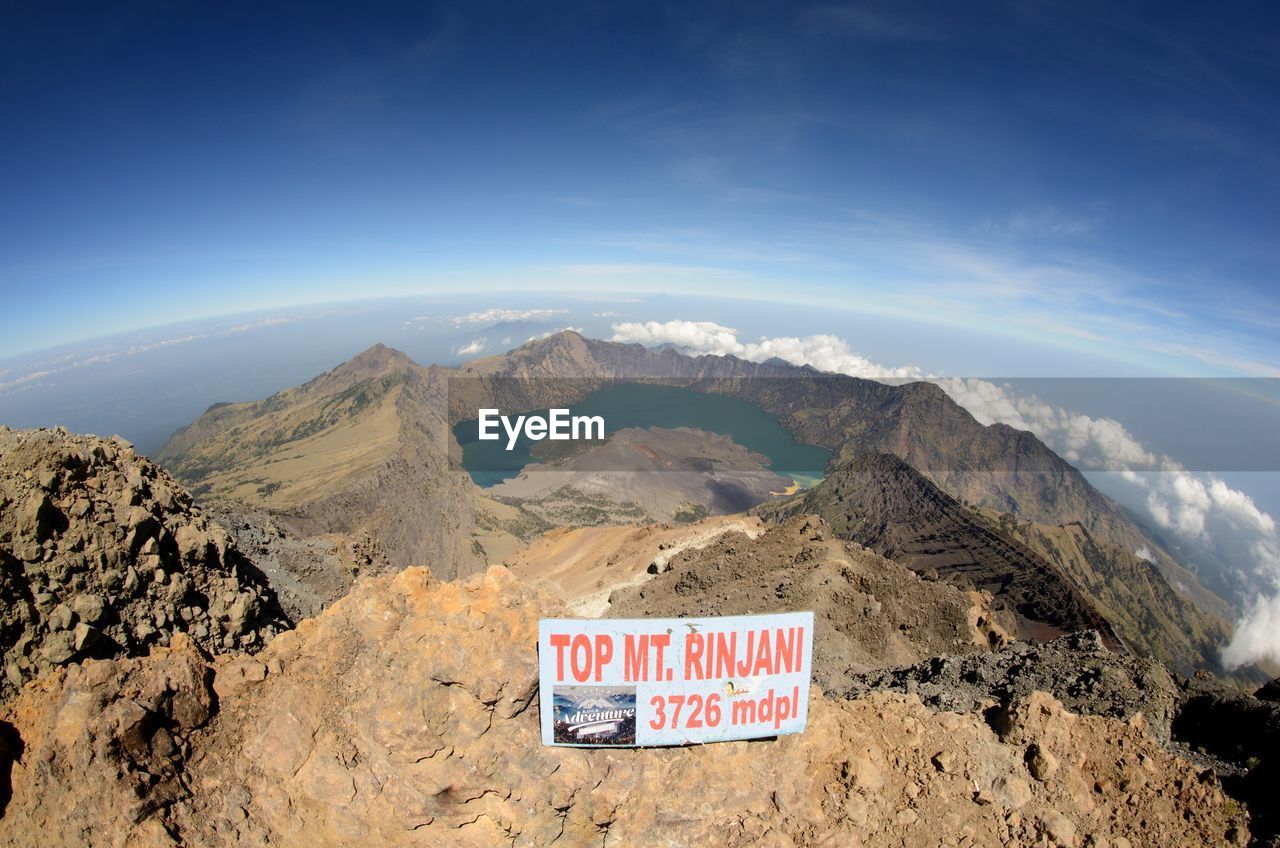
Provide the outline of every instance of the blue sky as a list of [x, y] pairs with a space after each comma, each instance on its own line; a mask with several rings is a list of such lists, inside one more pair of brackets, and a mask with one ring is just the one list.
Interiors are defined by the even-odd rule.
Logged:
[[366, 4], [328, 9], [322, 3], [8, 3], [0, 14], [0, 357], [133, 328], [289, 304], [407, 293], [528, 290], [729, 294], [843, 306], [898, 319], [922, 316], [992, 333], [993, 346], [1010, 333], [1098, 350], [1166, 374], [1280, 374], [1275, 281], [1280, 264], [1280, 26], [1267, 4], [896, 3]]

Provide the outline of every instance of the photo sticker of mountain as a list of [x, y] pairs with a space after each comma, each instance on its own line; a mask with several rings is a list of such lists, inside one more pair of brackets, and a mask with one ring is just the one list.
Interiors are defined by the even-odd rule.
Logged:
[[553, 693], [554, 717], [554, 739], [556, 743], [630, 746], [636, 743], [636, 687], [569, 686], [556, 688]]

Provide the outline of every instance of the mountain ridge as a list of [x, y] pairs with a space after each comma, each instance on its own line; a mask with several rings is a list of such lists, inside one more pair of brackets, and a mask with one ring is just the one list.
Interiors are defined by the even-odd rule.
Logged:
[[[418, 365], [402, 353], [378, 344], [302, 386], [285, 390], [261, 401], [217, 408], [176, 433], [159, 454], [197, 494], [239, 497], [280, 511], [293, 530], [309, 533], [377, 527], [395, 537], [384, 541], [393, 567], [451, 552], [459, 575], [470, 572], [488, 559], [474, 529], [474, 506], [483, 495], [459, 468], [460, 450], [449, 429], [482, 407], [497, 407], [507, 413], [569, 405], [610, 382], [656, 382], [742, 398], [770, 412], [799, 441], [830, 447], [834, 464], [867, 452], [895, 454], [953, 499], [1047, 525], [1078, 521], [1103, 543], [1130, 551], [1148, 547], [1167, 582], [1186, 585], [1185, 594], [1214, 615], [1230, 615], [1230, 606], [1197, 583], [1194, 576], [1122, 510], [1032, 434], [1003, 425], [983, 426], [934, 384], [921, 382], [893, 385], [772, 361], [757, 364], [734, 356], [697, 355], [592, 339], [568, 330], [456, 368]], [[294, 448], [310, 463], [331, 472], [325, 493], [309, 491], [285, 474], [298, 460]], [[407, 509], [446, 538], [432, 543], [423, 532], [412, 532], [396, 514]], [[368, 401], [348, 419], [341, 418], [363, 391]], [[343, 441], [342, 433], [363, 433], [356, 448]], [[219, 476], [216, 463], [239, 465]], [[246, 442], [256, 453], [236, 459]], [[297, 427], [314, 421], [315, 433]], [[343, 430], [350, 419], [360, 426]], [[200, 463], [213, 462], [214, 474]]]
[[470, 541], [472, 529], [471, 485], [462, 471], [449, 465], [447, 431], [441, 414], [447, 389], [441, 368], [421, 366], [399, 351], [378, 344], [299, 386], [285, 389], [261, 400], [219, 407], [174, 434], [156, 456], [193, 487], [193, 493], [231, 507], [238, 502], [271, 510], [277, 520], [300, 535], [373, 532], [386, 552], [385, 567], [393, 569], [428, 560], [455, 564], [450, 576], [469, 573], [481, 566]]

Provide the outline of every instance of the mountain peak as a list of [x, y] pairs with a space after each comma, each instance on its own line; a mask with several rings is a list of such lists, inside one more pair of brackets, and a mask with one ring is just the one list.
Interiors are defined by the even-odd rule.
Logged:
[[573, 329], [564, 329], [539, 339], [532, 340], [521, 347], [530, 349], [543, 350], [550, 348], [575, 347], [580, 346], [588, 341], [585, 337]]
[[850, 472], [886, 474], [907, 479], [925, 485], [932, 485], [914, 468], [900, 457], [893, 453], [869, 451], [857, 456], [843, 465], [841, 469]]
[[602, 344], [588, 339], [573, 329], [565, 329], [540, 338], [531, 339], [503, 356], [495, 356], [463, 364], [463, 370], [483, 369], [488, 365], [504, 365], [512, 363], [547, 363], [562, 362], [564, 356], [577, 363], [585, 362], [589, 358], [591, 346]]
[[392, 373], [406, 371], [420, 367], [405, 353], [378, 343], [342, 363], [309, 384], [328, 389], [337, 384], [343, 385]]
[[379, 342], [358, 354], [343, 365], [380, 366], [384, 365], [401, 366], [410, 366], [416, 364], [410, 357], [401, 351], [387, 346]]

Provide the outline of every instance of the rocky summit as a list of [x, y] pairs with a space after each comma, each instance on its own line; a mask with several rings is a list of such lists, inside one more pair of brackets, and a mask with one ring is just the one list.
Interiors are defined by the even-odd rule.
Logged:
[[754, 539], [740, 532], [725, 533], [704, 546], [673, 554], [650, 580], [612, 591], [607, 617], [695, 617], [750, 614], [799, 609], [812, 610], [815, 615], [813, 679], [824, 690], [841, 692], [853, 683], [853, 675], [869, 669], [909, 663], [940, 654], [966, 654], [1006, 642], [1008, 635], [992, 617], [989, 596], [922, 579], [904, 566], [838, 538], [824, 521], [814, 516], [798, 516], [771, 527]]
[[1215, 774], [1165, 750], [1141, 715], [1128, 720], [1074, 715], [1050, 695], [1036, 691], [1012, 700], [993, 722], [980, 711], [934, 713], [916, 695], [878, 692], [853, 700], [831, 700], [813, 691], [806, 733], [762, 741], [661, 749], [567, 749], [539, 744], [535, 635], [539, 616], [558, 612], [558, 604], [497, 566], [464, 582], [437, 582], [423, 567], [365, 580], [321, 615], [278, 637], [256, 657], [224, 656], [212, 661], [182, 635], [143, 658], [88, 662], [60, 670], [25, 689], [2, 713], [10, 743], [4, 758], [10, 791], [0, 823], [0, 843], [17, 846], [330, 845], [394, 846], [701, 845], [734, 846], [958, 845], [1161, 846], [1244, 845], [1248, 816], [1222, 790]]
[[81, 659], [143, 654], [182, 632], [205, 650], [258, 650], [287, 624], [270, 591], [216, 523], [212, 522], [168, 474], [133, 450], [124, 440], [72, 435], [61, 429], [21, 431], [0, 429], [0, 641], [5, 671], [0, 690], [7, 697], [26, 681]]

